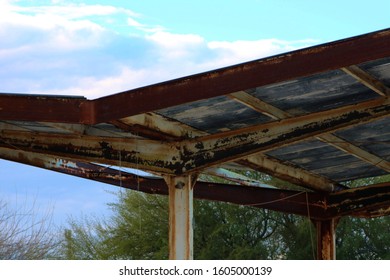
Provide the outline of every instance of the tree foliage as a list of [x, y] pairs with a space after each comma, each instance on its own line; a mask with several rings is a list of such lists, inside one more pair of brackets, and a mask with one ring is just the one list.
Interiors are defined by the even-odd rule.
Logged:
[[[194, 259], [316, 259], [316, 232], [313, 224], [307, 217], [278, 213], [262, 209], [219, 202], [194, 200]], [[63, 243], [58, 257], [66, 259], [168, 259], [168, 201], [167, 197], [156, 195], [150, 195], [133, 191], [122, 191], [118, 196], [117, 202], [110, 205], [114, 213], [112, 217], [107, 220], [90, 219], [86, 217], [83, 221], [70, 221], [69, 228], [64, 231]], [[344, 217], [339, 221], [336, 233], [337, 259], [390, 259], [390, 217], [386, 217], [371, 219], [363, 219]]]
[[390, 259], [390, 217], [388, 216], [370, 219], [362, 219], [347, 217], [340, 220], [336, 233], [336, 244], [337, 248], [336, 253], [338, 259], [356, 259], [360, 260], [371, 259]]

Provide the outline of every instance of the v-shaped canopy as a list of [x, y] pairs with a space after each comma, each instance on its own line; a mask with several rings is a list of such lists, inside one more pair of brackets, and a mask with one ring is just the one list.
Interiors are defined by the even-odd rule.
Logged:
[[[247, 187], [241, 189], [270, 187], [237, 173], [236, 170], [257, 170], [320, 193], [330, 193], [346, 189], [345, 181], [388, 174], [390, 170], [390, 120], [389, 116], [390, 58], [390, 29], [376, 32], [253, 61], [91, 100], [81, 97], [17, 94], [0, 94], [0, 158], [28, 164], [90, 179], [120, 185], [127, 183], [134, 188], [133, 174], [124, 172], [120, 173], [106, 165], [133, 168], [149, 172], [158, 177], [142, 177], [145, 187], [144, 191], [165, 193], [164, 189], [157, 192], [159, 176], [202, 173], [220, 176]], [[229, 201], [228, 193], [221, 191], [217, 199]], [[212, 198], [213, 188], [203, 193], [203, 198]]]

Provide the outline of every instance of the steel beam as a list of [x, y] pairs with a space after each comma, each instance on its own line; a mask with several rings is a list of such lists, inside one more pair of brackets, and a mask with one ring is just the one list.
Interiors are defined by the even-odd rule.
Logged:
[[288, 118], [293, 116], [293, 115], [278, 108], [270, 104], [259, 99], [244, 91], [240, 91], [228, 95], [230, 98], [256, 111], [266, 115], [276, 120], [278, 120]]
[[127, 172], [123, 170], [113, 168], [92, 163], [79, 161], [70, 158], [58, 157], [51, 155], [18, 150], [11, 148], [0, 147], [0, 158], [3, 159], [32, 166], [73, 176], [94, 181], [108, 184], [152, 194], [157, 194], [168, 195], [168, 189], [166, 184], [162, 178], [151, 177], [153, 178], [139, 176], [135, 174]]
[[189, 175], [180, 177], [168, 176], [165, 179], [169, 189], [169, 259], [174, 260], [189, 260], [193, 259], [193, 188], [196, 181], [196, 176]]
[[331, 217], [344, 216], [350, 215], [360, 217], [371, 217], [382, 216], [390, 214], [390, 182], [366, 186], [364, 186], [341, 191], [333, 194], [329, 194], [327, 210], [327, 216]]
[[353, 66], [345, 67], [341, 68], [344, 72], [353, 77], [361, 83], [363, 84], [378, 94], [382, 96], [390, 96], [390, 90], [387, 86], [377, 79], [357, 66], [355, 65], [351, 65]]
[[[390, 29], [384, 30], [295, 51], [216, 70], [166, 82], [123, 92], [93, 100], [88, 100], [66, 96], [45, 96], [0, 94], [0, 120], [20, 120], [91, 124], [108, 122], [140, 114], [200, 100], [215, 97], [270, 84], [298, 78], [382, 58], [390, 56]], [[156, 99], [159, 102], [151, 102]]]
[[[343, 216], [376, 217], [390, 214], [390, 182], [368, 186], [364, 186], [329, 194], [293, 191], [250, 186], [242, 186], [197, 181], [193, 196], [198, 199], [229, 202], [236, 204], [262, 208], [285, 213], [295, 214], [310, 217], [316, 220], [326, 220]], [[0, 158], [83, 178], [153, 194], [168, 195], [168, 189], [163, 179], [142, 177], [123, 171], [86, 162], [82, 162], [72, 159], [18, 150], [11, 148], [0, 147]]]
[[83, 97], [62, 96], [42, 95], [18, 94], [0, 94], [0, 120], [27, 121], [55, 122], [68, 123], [72, 123], [89, 124], [94, 122], [94, 115], [93, 104], [88, 100]]
[[[173, 142], [166, 142], [133, 138], [101, 137], [84, 135], [44, 133], [7, 130], [3, 130], [0, 136], [0, 145], [14, 147], [23, 150], [72, 158], [82, 161], [118, 165], [169, 174], [182, 174], [201, 169], [224, 162], [235, 160], [249, 156], [253, 154], [301, 140], [326, 132], [387, 115], [390, 109], [389, 101], [387, 98], [365, 102], [357, 105], [349, 106], [303, 116], [293, 117], [275, 122], [263, 124], [235, 131], [210, 135], [187, 140], [180, 140]], [[319, 183], [317, 188], [323, 188]]]
[[390, 173], [390, 162], [385, 159], [378, 156], [374, 154], [370, 153], [363, 149], [339, 137], [329, 133], [330, 134], [325, 134], [315, 137], [319, 140], [323, 142], [333, 146], [340, 150], [368, 163], [384, 170]]
[[205, 170], [203, 170], [202, 174], [206, 174], [210, 175], [233, 182], [240, 185], [259, 187], [270, 188], [276, 188], [272, 186], [259, 181], [241, 174], [222, 168], [209, 168]]
[[306, 188], [322, 192], [333, 192], [339, 190], [345, 189], [346, 188], [342, 185], [325, 177], [308, 171], [292, 164], [285, 163], [275, 158], [273, 158], [263, 153], [258, 153], [260, 154], [253, 155], [239, 161], [241, 163], [245, 165], [250, 167], [255, 170], [266, 173], [272, 176]]
[[[350, 154], [360, 159], [378, 167], [390, 173], [390, 162], [387, 161], [371, 153], [370, 153], [355, 145], [330, 133], [320, 135], [315, 137], [321, 141], [331, 145], [338, 149]], [[253, 109], [277, 120], [293, 117], [293, 115], [267, 103], [243, 91], [229, 95], [231, 98]], [[319, 184], [315, 184], [310, 187], [315, 189], [319, 187]], [[387, 92], [383, 89], [378, 86], [382, 92]], [[381, 84], [381, 83], [378, 81], [374, 85]], [[303, 170], [303, 173], [310, 173], [307, 171]], [[301, 178], [307, 175], [302, 174]], [[263, 155], [259, 154], [258, 156], [260, 157]]]
[[[163, 116], [152, 112], [142, 114], [121, 119], [120, 122], [128, 125], [128, 128], [132, 129], [137, 132], [144, 133], [146, 137], [151, 137], [146, 134], [158, 134], [171, 140], [172, 139], [178, 140], [188, 138], [192, 138], [207, 135], [207, 133], [203, 132], [183, 123]], [[161, 138], [158, 140], [167, 140]]]
[[[307, 216], [309, 210], [310, 216], [320, 220], [325, 216], [326, 198], [323, 194], [309, 193], [287, 190], [272, 189], [260, 187], [244, 186], [197, 181], [194, 191], [194, 198], [199, 199], [227, 202], [239, 205], [243, 205], [266, 209], [270, 210]], [[157, 194], [168, 195], [168, 189], [166, 184], [163, 179], [147, 178], [116, 169], [90, 163], [77, 161], [73, 159], [59, 157], [31, 152], [21, 151], [11, 148], [0, 147], [0, 158], [70, 175], [86, 179], [153, 194]]]
[[180, 142], [181, 150], [181, 158], [183, 162], [182, 170], [176, 170], [175, 173], [183, 173], [201, 169], [224, 162], [236, 160], [259, 152], [263, 152], [274, 148], [289, 144], [322, 134], [368, 121], [389, 115], [390, 109], [390, 100], [387, 98], [383, 98], [365, 102], [359, 104], [346, 106], [326, 111], [313, 113], [308, 115], [293, 117], [274, 122], [252, 126], [238, 130], [220, 133], [188, 140]]
[[71, 158], [79, 161], [90, 162], [136, 168], [170, 174], [175, 167], [171, 166], [176, 164], [175, 157], [179, 160], [179, 155], [175, 146], [159, 141], [129, 138], [105, 137], [100, 137], [85, 135], [27, 132], [3, 130], [0, 135], [0, 146], [7, 147], [12, 147], [20, 150], [52, 155], [59, 157]]
[[[295, 51], [216, 70], [171, 81], [120, 93], [95, 100], [94, 107], [97, 122], [106, 122], [139, 114], [153, 111], [199, 100], [215, 97], [270, 84], [298, 78], [365, 62], [390, 56], [390, 29], [380, 31]], [[152, 100], [159, 100], [153, 103]]]
[[[271, 158], [262, 153], [259, 153], [238, 162], [239, 164], [261, 172], [266, 173], [274, 177], [306, 187], [310, 189], [324, 191], [330, 191], [344, 189], [341, 185], [317, 174], [312, 173], [296, 166], [289, 165]], [[153, 113], [148, 113], [120, 120], [132, 129], [139, 126], [148, 128], [146, 129], [151, 133], [145, 132], [144, 136], [149, 137], [153, 137], [160, 140], [173, 139], [177, 141], [186, 138], [193, 138], [208, 135], [207, 133], [197, 130], [194, 128], [178, 122]], [[279, 119], [293, 116], [252, 96], [245, 92], [238, 92], [231, 95], [230, 97], [261, 112], [266, 112], [275, 119]], [[157, 136], [158, 134], [162, 134], [164, 139]]]

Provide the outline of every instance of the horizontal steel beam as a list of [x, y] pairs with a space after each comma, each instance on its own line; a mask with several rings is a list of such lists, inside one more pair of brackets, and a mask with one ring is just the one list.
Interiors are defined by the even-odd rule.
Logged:
[[[350, 154], [360, 159], [378, 167], [390, 173], [390, 162], [383, 159], [374, 154], [368, 152], [357, 146], [350, 143], [345, 140], [330, 133], [315, 137], [319, 140], [333, 146], [342, 151]], [[231, 98], [257, 111], [267, 115], [277, 120], [293, 117], [293, 115], [267, 103], [245, 92], [241, 91], [230, 95]], [[307, 173], [307, 171], [303, 171], [301, 172]], [[314, 186], [318, 188], [318, 184]], [[260, 154], [257, 156], [261, 156]], [[379, 81], [376, 82], [380, 83]]]
[[22, 152], [16, 149], [0, 147], [0, 158], [44, 169], [99, 182], [140, 191], [147, 193], [168, 195], [168, 190], [166, 184], [160, 179], [141, 177], [131, 173], [121, 170], [87, 162], [77, 161], [73, 159], [58, 157], [52, 155], [42, 154], [31, 152]]
[[180, 144], [181, 154], [181, 159], [183, 162], [183, 166], [182, 170], [175, 170], [175, 173], [190, 172], [223, 162], [236, 160], [258, 152], [262, 152], [289, 144], [322, 134], [365, 122], [388, 115], [390, 111], [390, 100], [386, 97], [353, 105], [346, 106], [331, 110], [313, 113], [306, 115], [289, 118], [274, 122], [252, 126], [237, 130], [210, 135], [184, 141]]
[[167, 143], [152, 140], [109, 137], [99, 137], [83, 135], [64, 134], [29, 132], [3, 130], [0, 135], [0, 146], [5, 147], [12, 147], [24, 152], [28, 151], [38, 153], [52, 155], [60, 157], [71, 158], [75, 160], [135, 168], [169, 174], [177, 168], [176, 164], [180, 164], [180, 157], [177, 148]]
[[94, 123], [94, 116], [93, 103], [85, 98], [78, 98], [67, 96], [35, 95], [23, 94], [0, 94], [0, 120], [26, 121], [52, 122], [89, 124]]
[[86, 135], [32, 132], [25, 131], [3, 130], [0, 135], [0, 145], [17, 148], [23, 150], [73, 158], [77, 160], [124, 166], [168, 174], [183, 174], [202, 169], [221, 163], [239, 159], [252, 155], [256, 153], [285, 145], [327, 132], [332, 131], [388, 115], [390, 108], [389, 101], [386, 97], [381, 99], [369, 101], [355, 105], [314, 113], [250, 127], [234, 131], [203, 136], [187, 140], [169, 141], [150, 140], [135, 138], [102, 137]]
[[308, 171], [292, 164], [287, 163], [261, 153], [247, 157], [248, 158], [238, 161], [241, 163], [251, 168], [289, 182], [306, 188], [322, 192], [333, 192], [339, 190], [345, 189], [345, 187], [338, 183], [332, 180], [325, 177]]
[[[368, 186], [359, 187], [330, 194], [294, 191], [248, 186], [243, 186], [196, 181], [193, 198], [227, 202], [235, 204], [267, 209], [280, 212], [308, 216], [315, 220], [325, 220], [342, 216], [374, 217], [388, 215], [390, 214], [390, 182]], [[15, 149], [0, 147], [0, 158], [29, 165], [108, 184], [153, 194], [168, 195], [168, 187], [162, 178], [149, 178], [140, 176], [120, 170], [85, 162], [30, 152], [22, 152]]]
[[154, 111], [186, 103], [228, 94], [235, 92], [315, 74], [390, 56], [390, 29], [346, 39], [295, 51], [220, 69], [167, 82], [124, 92], [95, 100], [96, 122], [105, 122], [142, 113]]
[[92, 124], [103, 123], [162, 109], [186, 103], [219, 96], [270, 84], [298, 78], [382, 58], [390, 56], [390, 28], [372, 33], [312, 47], [211, 71], [170, 81], [123, 92], [93, 100], [88, 100], [66, 96], [60, 96], [52, 97], [48, 96], [0, 94], [0, 120], [33, 121]]
[[353, 77], [361, 83], [377, 93], [378, 94], [382, 96], [390, 96], [390, 89], [382, 82], [363, 70], [357, 66], [355, 65], [350, 65], [352, 66], [340, 68], [343, 70], [343, 71]]
[[350, 215], [362, 217], [367, 217], [384, 216], [390, 214], [390, 182], [382, 183], [369, 186], [364, 186], [341, 191], [336, 193], [329, 194], [327, 210], [327, 215], [332, 216], [345, 216]]
[[[197, 181], [194, 190], [194, 198], [201, 199], [227, 202], [240, 205], [244, 205], [306, 216], [309, 210], [311, 216], [321, 219], [324, 214], [324, 196], [320, 194], [283, 190], [249, 186], [243, 186], [215, 183]], [[95, 181], [153, 194], [157, 194], [168, 195], [168, 187], [163, 179], [149, 178], [139, 176], [123, 171], [90, 163], [60, 158], [50, 155], [45, 155], [32, 152], [21, 152], [15, 149], [0, 147], [0, 158], [13, 161], [70, 175]]]
[[[327, 191], [331, 191], [343, 189], [341, 185], [320, 175], [312, 173], [299, 167], [290, 165], [280, 161], [274, 160], [262, 153], [250, 156], [244, 160], [238, 161], [239, 164], [270, 175], [277, 178], [314, 190]], [[208, 134], [191, 127], [178, 122], [153, 113], [148, 113], [120, 120], [131, 128], [137, 126], [146, 127], [147, 131], [153, 131], [150, 133], [145, 132], [144, 136], [151, 137], [161, 135], [155, 139], [164, 140], [168, 140], [172, 139], [179, 141], [184, 138], [193, 138], [208, 135]], [[272, 116], [277, 115], [276, 119], [290, 117], [292, 116], [244, 92], [240, 92], [231, 95], [231, 97], [242, 102], [247, 105], [249, 102], [257, 111], [260, 107], [263, 112], [266, 111]]]

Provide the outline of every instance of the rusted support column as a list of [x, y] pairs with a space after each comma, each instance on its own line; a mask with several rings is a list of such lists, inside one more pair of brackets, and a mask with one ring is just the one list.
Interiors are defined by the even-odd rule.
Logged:
[[317, 234], [317, 260], [336, 260], [335, 234], [336, 222], [334, 218], [326, 220], [320, 221], [314, 221], [316, 226]]
[[193, 188], [196, 181], [196, 176], [188, 175], [186, 176], [169, 176], [165, 177], [169, 190], [169, 258], [173, 260], [189, 260], [193, 259]]

